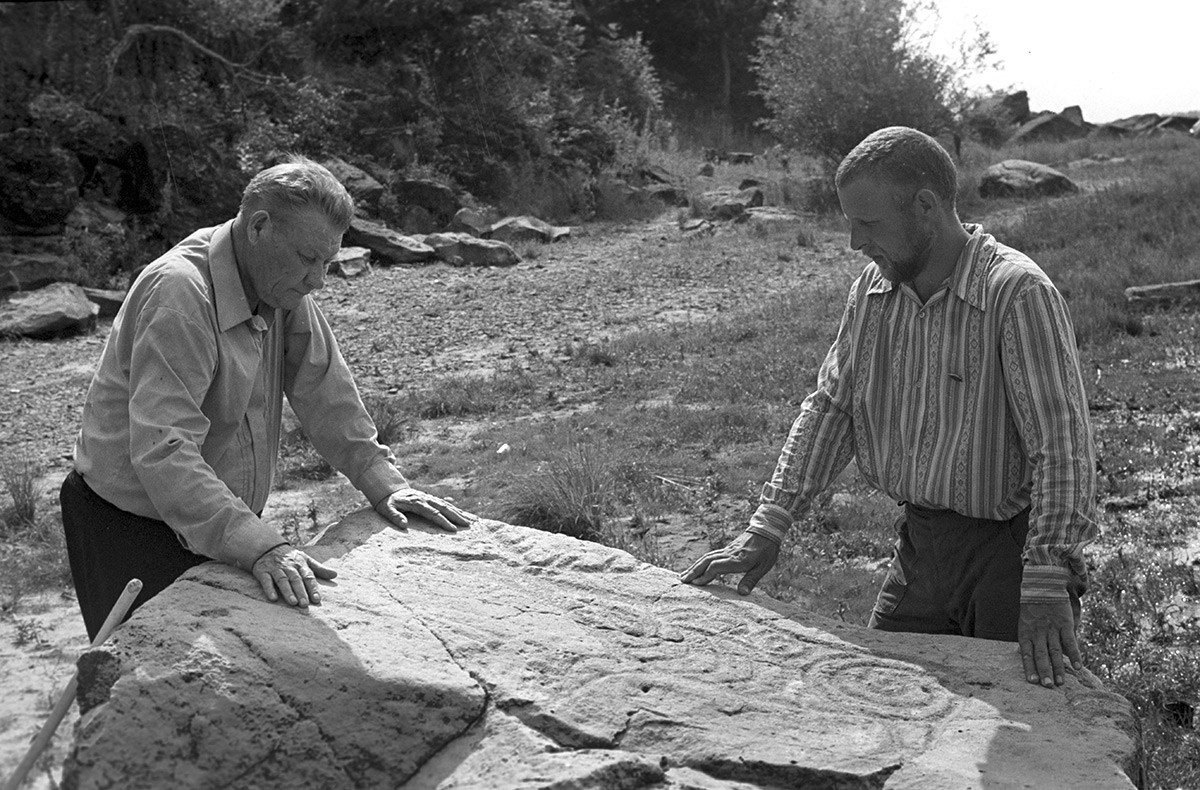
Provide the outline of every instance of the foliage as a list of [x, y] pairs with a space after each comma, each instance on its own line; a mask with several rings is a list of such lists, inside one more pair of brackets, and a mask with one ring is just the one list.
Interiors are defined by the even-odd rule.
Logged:
[[768, 19], [755, 60], [761, 90], [772, 115], [764, 124], [786, 144], [812, 153], [833, 166], [866, 135], [884, 126], [905, 125], [934, 134], [953, 125], [955, 73], [947, 62], [929, 53], [915, 36], [914, 7], [906, 0], [821, 0], [817, 2], [790, 2]]
[[644, 41], [667, 88], [664, 97], [675, 119], [709, 114], [720, 120], [703, 141], [708, 145], [726, 145], [733, 126], [749, 127], [762, 115], [763, 105], [756, 92], [751, 60], [755, 42], [771, 4], [768, 0], [704, 0], [688, 3], [668, 2], [660, 0], [589, 0], [582, 4], [597, 35], [619, 36], [620, 31], [636, 31]]

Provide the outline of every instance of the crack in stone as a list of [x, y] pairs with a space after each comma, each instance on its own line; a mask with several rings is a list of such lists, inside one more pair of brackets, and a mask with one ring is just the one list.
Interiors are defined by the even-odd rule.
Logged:
[[764, 762], [713, 758], [708, 760], [684, 761], [684, 765], [719, 780], [744, 782], [767, 787], [801, 787], [807, 790], [883, 790], [888, 778], [902, 767], [902, 762], [884, 766], [868, 774], [860, 774], [832, 769], [820, 769], [794, 764], [783, 765]]

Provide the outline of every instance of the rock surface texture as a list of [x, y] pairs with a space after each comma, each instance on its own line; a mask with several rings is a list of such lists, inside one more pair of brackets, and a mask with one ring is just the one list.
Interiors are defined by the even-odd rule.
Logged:
[[323, 592], [323, 605], [304, 611], [265, 602], [251, 577], [216, 563], [198, 567], [134, 615], [104, 648], [81, 657], [81, 717], [64, 773], [64, 787], [448, 788], [905, 788], [1130, 787], [1136, 748], [1128, 704], [1083, 672], [1053, 691], [1026, 684], [1013, 645], [952, 637], [889, 635], [818, 618], [765, 597], [680, 585], [673, 573], [638, 562], [623, 552], [525, 528], [484, 521], [455, 536], [419, 529], [396, 532], [367, 510], [328, 529], [311, 550], [340, 571]]

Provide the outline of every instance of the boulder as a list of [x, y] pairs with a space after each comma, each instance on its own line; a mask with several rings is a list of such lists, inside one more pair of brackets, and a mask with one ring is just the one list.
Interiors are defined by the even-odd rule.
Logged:
[[1013, 134], [1009, 142], [1013, 144], [1038, 141], [1062, 141], [1081, 138], [1087, 136], [1090, 130], [1089, 126], [1082, 122], [1081, 113], [1077, 121], [1075, 112], [1064, 113], [1042, 113], [1023, 123]]
[[31, 128], [21, 128], [0, 135], [0, 213], [18, 225], [36, 227], [60, 225], [79, 199], [79, 187], [83, 175], [81, 166], [75, 155], [54, 144], [44, 131]]
[[373, 211], [378, 209], [379, 201], [385, 192], [385, 186], [363, 170], [338, 158], [334, 157], [326, 160], [322, 163], [346, 189], [357, 204]]
[[972, 111], [971, 115], [993, 117], [1007, 125], [1020, 125], [1029, 119], [1031, 114], [1028, 93], [1022, 90], [1011, 93], [996, 93], [980, 100]]
[[456, 212], [447, 227], [448, 232], [463, 233], [481, 237], [485, 235], [489, 229], [499, 218], [497, 212], [469, 207], [465, 207]]
[[490, 226], [484, 236], [507, 243], [532, 242], [550, 243], [570, 236], [570, 227], [554, 226], [536, 217], [524, 215], [504, 218]]
[[40, 339], [78, 332], [90, 331], [95, 325], [99, 307], [89, 300], [80, 286], [69, 283], [54, 283], [39, 289], [14, 294], [4, 301], [0, 301], [0, 337], [27, 337]]
[[67, 262], [56, 252], [9, 252], [0, 250], [0, 292], [15, 291], [27, 291], [40, 288], [65, 278], [70, 270]]
[[1154, 131], [1159, 132], [1179, 132], [1185, 134], [1189, 134], [1191, 130], [1196, 124], [1200, 124], [1200, 118], [1194, 115], [1169, 115], [1162, 118], [1158, 124], [1154, 127]]
[[343, 244], [348, 247], [365, 247], [377, 255], [381, 263], [387, 265], [421, 263], [433, 260], [436, 256], [434, 249], [412, 237], [403, 235], [381, 224], [354, 218], [343, 237]]
[[82, 290], [89, 301], [97, 306], [99, 318], [110, 318], [116, 316], [127, 295], [127, 291], [121, 290], [93, 288], [84, 286]]
[[1133, 136], [1146, 133], [1153, 129], [1162, 119], [1160, 115], [1152, 113], [1131, 116], [1099, 125], [1092, 132], [1092, 136], [1112, 138]]
[[421, 237], [423, 243], [433, 248], [440, 259], [454, 266], [512, 266], [520, 261], [520, 257], [507, 243], [497, 240], [477, 238], [465, 233], [439, 233]]
[[651, 184], [643, 189], [646, 196], [662, 203], [667, 206], [680, 207], [687, 207], [690, 201], [685, 187], [668, 184]]
[[391, 184], [391, 192], [401, 205], [419, 206], [427, 210], [435, 219], [439, 227], [444, 227], [459, 209], [460, 205], [453, 189], [444, 184], [426, 179], [402, 179]]
[[764, 199], [762, 191], [757, 187], [751, 187], [743, 190], [721, 189], [703, 192], [696, 199], [696, 207], [705, 216], [711, 219], [724, 220], [734, 219], [749, 208], [763, 205]]
[[328, 272], [346, 278], [357, 277], [370, 271], [370, 262], [371, 250], [365, 247], [342, 247], [330, 263]]
[[983, 198], [1014, 197], [1020, 198], [1054, 196], [1079, 191], [1078, 187], [1069, 177], [1057, 170], [1042, 164], [1023, 160], [1011, 159], [989, 166], [982, 174], [978, 192]]
[[64, 788], [379, 788], [589, 788], [733, 790], [737, 788], [1130, 788], [1138, 751], [1131, 707], [1083, 669], [1052, 690], [1026, 683], [1014, 645], [952, 636], [884, 633], [821, 618], [758, 593], [743, 598], [730, 588], [681, 585], [675, 573], [641, 563], [624, 552], [562, 536], [487, 520], [451, 536], [412, 520], [409, 531], [397, 532], [367, 508], [328, 529], [308, 551], [339, 570], [335, 582], [323, 584], [322, 604], [304, 610], [267, 602], [250, 575], [219, 563], [199, 565], [135, 613], [104, 646], [80, 657], [80, 716], [64, 769]]

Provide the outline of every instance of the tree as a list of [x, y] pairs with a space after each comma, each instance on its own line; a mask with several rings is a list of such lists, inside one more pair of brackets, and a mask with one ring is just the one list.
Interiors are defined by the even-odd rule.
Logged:
[[955, 129], [955, 111], [962, 83], [954, 65], [929, 53], [918, 36], [913, 14], [924, 9], [905, 0], [790, 0], [767, 21], [755, 60], [761, 93], [772, 115], [763, 124], [788, 146], [813, 153], [832, 168], [866, 135], [886, 125], [906, 125], [932, 134]]
[[619, 30], [640, 32], [652, 54], [656, 71], [673, 90], [672, 108], [678, 110], [698, 109], [717, 112], [731, 125], [748, 125], [759, 117], [763, 109], [761, 101], [754, 92], [754, 78], [750, 59], [764, 19], [771, 5], [770, 0], [694, 0], [688, 3], [677, 0], [580, 0], [583, 16], [594, 25], [615, 25]]

